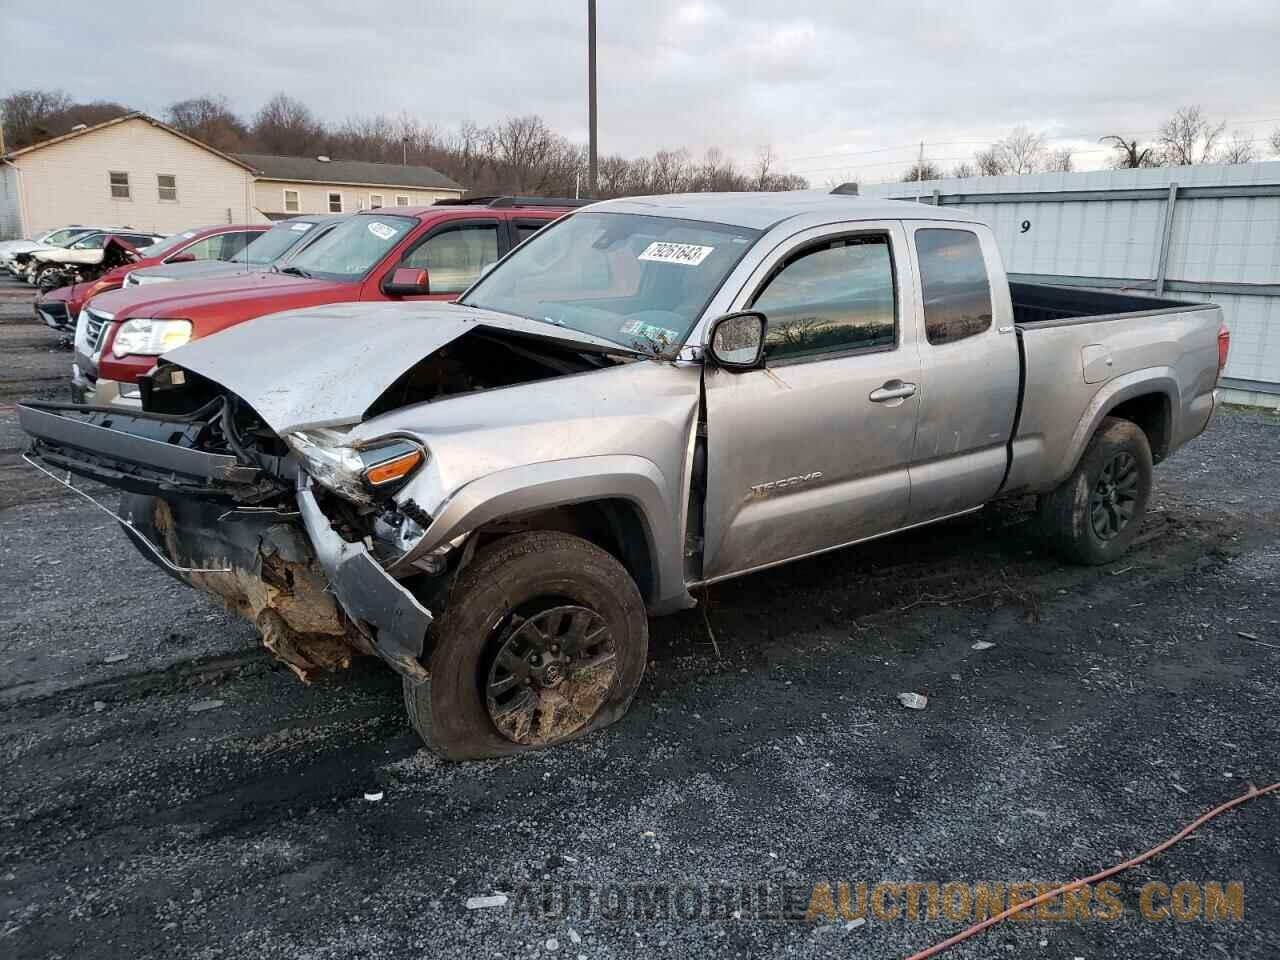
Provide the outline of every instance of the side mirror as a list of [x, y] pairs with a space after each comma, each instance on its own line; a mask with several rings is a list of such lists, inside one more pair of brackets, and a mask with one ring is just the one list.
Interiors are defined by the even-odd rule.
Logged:
[[711, 323], [704, 345], [705, 354], [717, 365], [728, 370], [737, 371], [756, 369], [763, 366], [767, 317], [758, 311], [745, 311], [723, 315]]
[[167, 263], [178, 263], [193, 262], [197, 259], [194, 254], [187, 252], [182, 252], [174, 255], [165, 261]]
[[394, 270], [388, 281], [384, 282], [383, 287], [384, 292], [391, 296], [405, 296], [426, 295], [430, 293], [428, 270], [422, 269], [401, 267]]

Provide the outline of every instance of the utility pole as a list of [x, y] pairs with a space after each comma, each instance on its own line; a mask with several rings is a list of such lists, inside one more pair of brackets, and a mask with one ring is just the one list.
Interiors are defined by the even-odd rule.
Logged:
[[920, 186], [922, 179], [924, 155], [924, 142], [921, 140], [917, 166], [917, 193], [915, 202], [919, 203], [921, 194]]
[[588, 190], [592, 199], [596, 199], [597, 193], [598, 155], [597, 140], [596, 21], [596, 0], [588, 0], [588, 61], [589, 83], [589, 155]]

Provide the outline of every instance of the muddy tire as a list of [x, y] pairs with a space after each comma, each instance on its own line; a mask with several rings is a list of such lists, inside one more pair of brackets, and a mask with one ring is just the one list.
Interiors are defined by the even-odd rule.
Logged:
[[1105, 564], [1120, 558], [1135, 538], [1149, 501], [1152, 481], [1152, 456], [1146, 435], [1135, 423], [1110, 417], [1104, 420], [1090, 441], [1075, 470], [1056, 490], [1041, 499], [1039, 522], [1054, 551], [1071, 562], [1089, 565]]
[[553, 530], [514, 534], [482, 548], [454, 584], [446, 610], [433, 627], [434, 645], [428, 665], [431, 679], [423, 684], [404, 680], [405, 706], [412, 726], [438, 755], [455, 760], [502, 756], [566, 742], [612, 723], [625, 713], [642, 677], [647, 657], [648, 625], [644, 604], [633, 578], [613, 556], [586, 540]]

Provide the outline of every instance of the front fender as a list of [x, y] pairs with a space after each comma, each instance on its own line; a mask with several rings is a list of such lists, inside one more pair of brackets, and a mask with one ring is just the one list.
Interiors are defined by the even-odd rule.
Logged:
[[635, 506], [646, 536], [655, 591], [648, 605], [655, 611], [684, 608], [693, 604], [684, 586], [681, 545], [683, 509], [678, 501], [678, 484], [670, 483], [655, 462], [633, 455], [606, 455], [541, 462], [498, 471], [464, 484], [443, 503], [419, 543], [395, 565], [397, 570], [443, 545], [492, 522], [561, 506], [606, 499], [622, 499]]

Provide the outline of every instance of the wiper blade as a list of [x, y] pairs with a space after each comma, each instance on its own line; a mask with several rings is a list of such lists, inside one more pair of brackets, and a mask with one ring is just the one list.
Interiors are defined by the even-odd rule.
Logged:
[[301, 268], [294, 266], [289, 266], [284, 268], [281, 268], [277, 271], [283, 274], [295, 275], [304, 278], [311, 278], [311, 274], [307, 271]]

